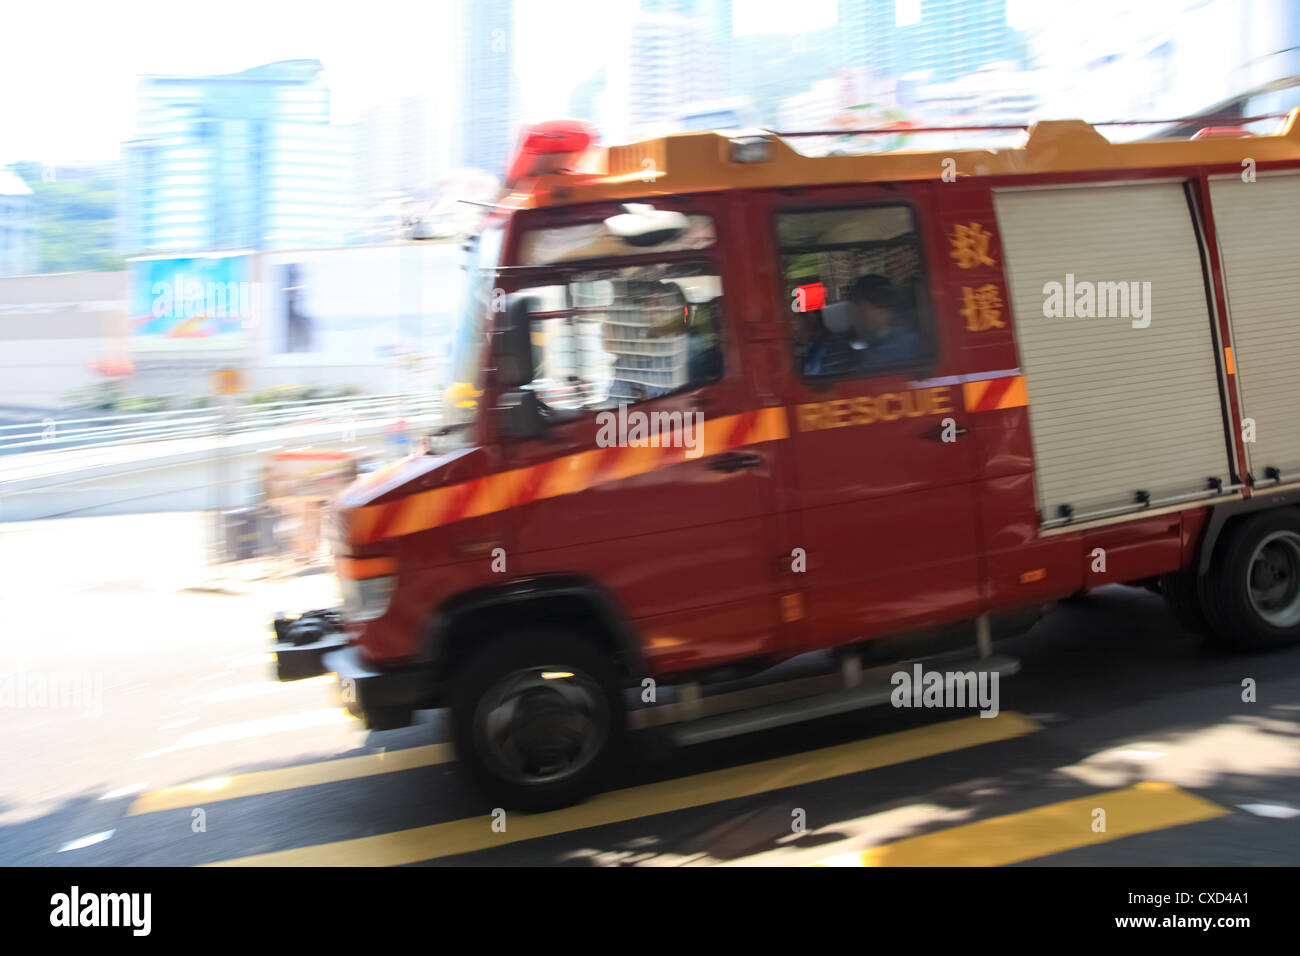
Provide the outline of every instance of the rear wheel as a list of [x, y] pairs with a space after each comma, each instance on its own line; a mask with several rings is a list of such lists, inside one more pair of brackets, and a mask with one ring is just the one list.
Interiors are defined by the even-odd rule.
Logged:
[[553, 809], [576, 802], [596, 789], [625, 733], [625, 708], [614, 668], [603, 648], [583, 636], [559, 629], [543, 628], [524, 631], [484, 644], [458, 675], [450, 706], [455, 745], [462, 764], [492, 801], [508, 809], [535, 810]]
[[1217, 551], [1210, 572], [1202, 581], [1200, 593], [1209, 627], [1208, 634], [1214, 642], [1233, 649], [1264, 650], [1300, 642], [1300, 512], [1287, 509], [1263, 513], [1244, 520], [1231, 531], [1227, 539]]

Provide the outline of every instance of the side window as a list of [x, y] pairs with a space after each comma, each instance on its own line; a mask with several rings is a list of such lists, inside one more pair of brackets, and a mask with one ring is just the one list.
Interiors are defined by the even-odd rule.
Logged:
[[515, 294], [529, 299], [534, 355], [534, 391], [552, 409], [597, 410], [687, 391], [722, 377], [722, 292], [721, 281], [712, 265], [687, 262], [586, 270], [552, 283], [525, 286]]
[[785, 212], [777, 215], [777, 229], [795, 365], [804, 378], [861, 377], [924, 367], [934, 356], [933, 333], [920, 244], [913, 209], [906, 205], [877, 205], [864, 207]]

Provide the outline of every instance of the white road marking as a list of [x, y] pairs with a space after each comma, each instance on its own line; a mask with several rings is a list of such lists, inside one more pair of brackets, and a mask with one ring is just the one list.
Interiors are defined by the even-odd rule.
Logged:
[[1270, 803], [1258, 803], [1254, 804], [1239, 804], [1239, 808], [1258, 816], [1279, 819], [1289, 819], [1300, 815], [1300, 809], [1288, 804]]
[[186, 699], [183, 703], [211, 703], [223, 701], [246, 699], [252, 697], [287, 691], [295, 687], [335, 683], [332, 673], [290, 682], [265, 681], [236, 685]]
[[64, 852], [84, 848], [110, 839], [114, 834], [116, 830], [110, 830], [90, 835], [81, 838], [64, 844], [57, 852]]
[[140, 783], [124, 786], [108, 792], [101, 796], [100, 800], [109, 800], [135, 794], [144, 791], [149, 785], [149, 781], [145, 781]]
[[263, 665], [273, 663], [275, 659], [274, 654], [269, 653], [254, 654], [236, 658], [226, 663], [225, 667], [234, 669], [244, 667]]
[[350, 718], [342, 708], [333, 707], [254, 720], [196, 731], [183, 735], [177, 744], [139, 755], [136, 759], [146, 759], [193, 747], [263, 736], [270, 734], [352, 722]]
[[1149, 760], [1158, 759], [1168, 755], [1164, 752], [1151, 750], [1131, 749], [1123, 749], [1108, 752], [1117, 757], [1133, 760]]
[[174, 721], [159, 727], [159, 731], [164, 731], [174, 729], [194, 723], [200, 719], [196, 716], [193, 716]]
[[223, 678], [231, 675], [233, 671], [227, 670], [212, 674], [206, 675], [199, 678], [201, 681], [205, 681]]

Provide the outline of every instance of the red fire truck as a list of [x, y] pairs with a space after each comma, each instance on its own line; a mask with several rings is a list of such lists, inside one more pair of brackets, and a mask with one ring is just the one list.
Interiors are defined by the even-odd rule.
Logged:
[[[1039, 122], [1016, 149], [805, 156], [780, 134], [689, 133], [601, 148], [579, 123], [543, 124], [522, 138], [505, 190], [473, 245], [445, 423], [427, 449], [356, 481], [336, 504], [331, 530], [344, 607], [276, 622], [279, 678], [336, 672], [346, 708], [376, 730], [409, 724], [413, 709], [448, 707], [461, 763], [504, 807], [555, 807], [592, 792], [641, 703], [672, 698], [682, 740], [712, 739], [882, 701], [880, 689], [861, 679], [863, 662], [911, 658], [963, 634], [979, 667], [1010, 670], [1014, 663], [990, 655], [991, 640], [1059, 600], [1107, 583], [1144, 584], [1162, 592], [1183, 625], [1228, 648], [1257, 651], [1300, 640], [1300, 110], [1270, 136], [1219, 127], [1187, 140], [1114, 143], [1082, 121]], [[709, 705], [712, 689], [813, 651], [840, 662], [837, 684], [737, 713]]]

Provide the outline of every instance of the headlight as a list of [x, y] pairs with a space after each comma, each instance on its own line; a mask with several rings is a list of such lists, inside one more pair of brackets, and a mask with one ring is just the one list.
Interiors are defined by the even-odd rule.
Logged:
[[354, 580], [344, 578], [340, 580], [340, 588], [343, 598], [343, 615], [346, 621], [363, 622], [375, 620], [387, 611], [396, 583], [396, 575], [387, 575]]

